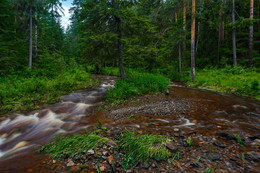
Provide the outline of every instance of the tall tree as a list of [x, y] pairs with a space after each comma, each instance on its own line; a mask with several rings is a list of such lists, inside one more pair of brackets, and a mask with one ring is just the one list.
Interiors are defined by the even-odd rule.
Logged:
[[253, 19], [254, 13], [253, 15], [254, 9], [254, 0], [250, 0], [250, 17], [251, 21], [249, 34], [249, 65], [247, 66], [252, 67], [253, 65]]
[[184, 51], [183, 56], [182, 54], [184, 61], [185, 59], [186, 45], [186, 41], [185, 43], [186, 37], [186, 12], [187, 0], [184, 0], [183, 9], [183, 26], [184, 36], [185, 38], [183, 42], [183, 53]]
[[235, 0], [233, 0], [232, 7], [232, 25], [233, 23], [232, 29], [232, 33], [233, 49], [233, 65], [236, 66], [237, 64], [237, 58], [236, 43], [236, 32], [234, 24], [235, 22]]
[[192, 0], [192, 19], [191, 34], [191, 80], [194, 81], [195, 79], [195, 12], [196, 14], [195, 0]]
[[31, 70], [32, 66], [32, 4], [30, 4], [29, 9], [29, 64], [28, 66]]
[[218, 65], [220, 65], [221, 57], [221, 49], [220, 51], [221, 47], [222, 31], [222, 25], [223, 9], [223, 0], [220, 0], [220, 4], [219, 19], [219, 26], [218, 31], [219, 29], [218, 34]]

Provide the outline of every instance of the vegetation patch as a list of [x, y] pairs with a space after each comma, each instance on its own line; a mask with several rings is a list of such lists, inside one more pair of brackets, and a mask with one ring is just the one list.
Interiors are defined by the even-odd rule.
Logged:
[[252, 70], [247, 70], [241, 67], [233, 67], [227, 66], [226, 68], [220, 69], [213, 68], [209, 69], [206, 69], [198, 71], [194, 83], [190, 82], [188, 82], [188, 84], [194, 87], [206, 88], [233, 94], [253, 97], [257, 99], [260, 99], [260, 74], [256, 69]]
[[56, 158], [60, 158], [68, 156], [73, 156], [79, 154], [81, 154], [86, 151], [91, 149], [95, 149], [99, 146], [97, 145], [103, 144], [109, 141], [109, 139], [97, 134], [96, 134], [92, 132], [85, 134], [75, 135], [71, 137], [58, 136], [54, 138], [58, 141], [56, 141], [52, 142], [42, 147], [39, 151], [44, 153], [48, 153], [52, 155], [52, 156]]
[[121, 134], [121, 138], [119, 142], [119, 147], [125, 151], [128, 159], [132, 158], [135, 160], [137, 160], [145, 162], [155, 158], [158, 159], [162, 160], [167, 159], [171, 156], [171, 152], [166, 148], [166, 143], [170, 141], [167, 137], [159, 135], [143, 134], [145, 135], [138, 135], [134, 132], [126, 131], [125, 132]]
[[37, 73], [33, 71], [21, 74], [16, 74], [7, 76], [0, 79], [0, 114], [6, 113], [12, 111], [20, 111], [31, 110], [39, 108], [39, 105], [48, 103], [49, 104], [59, 101], [61, 95], [63, 95], [76, 89], [85, 88], [92, 86], [96, 86], [100, 81], [91, 78], [90, 74], [83, 71], [79, 69], [73, 69], [66, 71], [61, 71], [59, 74], [49, 77], [46, 75], [42, 75]]
[[115, 83], [115, 87], [107, 92], [106, 99], [106, 103], [112, 104], [119, 104], [132, 97], [149, 93], [153, 93], [162, 92], [166, 90], [168, 86], [169, 82], [169, 80], [165, 77], [161, 75], [149, 74], [137, 74], [133, 76], [126, 80], [119, 80]]

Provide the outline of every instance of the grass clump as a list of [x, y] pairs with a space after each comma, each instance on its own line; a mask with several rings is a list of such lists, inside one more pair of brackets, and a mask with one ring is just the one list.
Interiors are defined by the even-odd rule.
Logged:
[[119, 142], [119, 148], [123, 149], [126, 152], [127, 158], [133, 158], [134, 160], [138, 160], [144, 162], [149, 161], [149, 160], [154, 158], [167, 159], [171, 156], [171, 154], [167, 148], [165, 146], [169, 139], [167, 137], [159, 135], [152, 135], [148, 134], [142, 135], [138, 135], [134, 132], [126, 131], [122, 133], [121, 138]]
[[253, 70], [245, 69], [241, 67], [233, 67], [227, 66], [226, 68], [220, 69], [213, 68], [209, 69], [200, 70], [196, 72], [196, 78], [194, 82], [195, 83], [189, 82], [188, 83], [188, 84], [194, 87], [206, 88], [233, 94], [253, 97], [257, 99], [260, 99], [260, 73], [255, 69]]
[[144, 74], [136, 73], [135, 75], [126, 80], [119, 80], [115, 83], [115, 87], [107, 92], [106, 98], [106, 102], [113, 105], [114, 104], [119, 104], [132, 97], [149, 93], [153, 93], [162, 92], [166, 90], [168, 86], [169, 82], [169, 80], [165, 77], [161, 75], [149, 74]]
[[61, 158], [67, 156], [72, 156], [83, 153], [84, 151], [97, 148], [99, 144], [103, 144], [109, 141], [109, 139], [94, 133], [88, 133], [86, 134], [75, 135], [71, 137], [58, 136], [54, 138], [58, 141], [55, 141], [50, 143], [42, 147], [39, 151], [40, 152], [47, 153], [51, 154], [54, 158]]
[[10, 111], [20, 111], [31, 110], [39, 108], [39, 105], [49, 103], [47, 104], [51, 104], [59, 101], [61, 95], [65, 94], [72, 91], [76, 89], [85, 88], [89, 86], [94, 86], [98, 84], [98, 80], [92, 79], [90, 75], [82, 70], [78, 69], [73, 69], [66, 71], [61, 71], [58, 75], [49, 76], [37, 74], [36, 72], [32, 71], [27, 74], [15, 74], [1, 78], [0, 79], [0, 113], [6, 113]]

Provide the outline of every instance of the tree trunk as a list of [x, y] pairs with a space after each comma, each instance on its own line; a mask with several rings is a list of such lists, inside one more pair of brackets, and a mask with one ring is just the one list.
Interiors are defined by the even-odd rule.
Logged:
[[233, 45], [233, 63], [235, 67], [237, 65], [237, 61], [236, 48], [236, 32], [234, 27], [235, 19], [235, 0], [233, 0], [232, 13], [232, 19], [233, 27], [232, 31]]
[[179, 43], [179, 55], [178, 59], [179, 73], [180, 77], [182, 74], [182, 69], [181, 65], [182, 67], [181, 62], [181, 46]]
[[116, 17], [117, 22], [117, 26], [118, 36], [119, 34], [118, 39], [118, 48], [119, 62], [119, 66], [120, 74], [122, 79], [126, 79], [123, 65], [123, 61], [122, 50], [122, 44], [121, 40], [122, 36], [120, 25], [120, 21], [121, 22], [119, 18]]
[[220, 66], [221, 56], [221, 51], [220, 53], [221, 46], [222, 32], [222, 20], [221, 22], [222, 18], [222, 3], [221, 1], [221, 5], [220, 9], [221, 7], [219, 14], [219, 29], [218, 33], [219, 31], [218, 36], [218, 66]]
[[198, 35], [196, 45], [196, 54], [197, 52], [198, 46], [200, 34], [200, 22], [198, 22]]
[[[37, 25], [35, 21], [35, 57], [39, 56], [38, 55], [37, 48], [37, 35], [38, 37], [37, 33], [38, 35], [37, 30]], [[35, 20], [36, 22], [37, 19], [37, 13], [36, 11]]]
[[29, 16], [30, 20], [29, 18], [30, 22], [30, 23], [29, 26], [30, 24], [29, 29], [29, 65], [28, 66], [31, 70], [32, 66], [32, 6], [30, 6], [30, 12]]
[[250, 69], [253, 65], [253, 23], [252, 19], [253, 20], [254, 4], [254, 0], [250, 0], [250, 15], [251, 23], [250, 27], [249, 31], [250, 29], [249, 36], [249, 65], [248, 65]]
[[99, 63], [98, 65], [96, 62], [95, 67], [96, 74], [100, 74], [100, 72]]
[[183, 43], [183, 52], [182, 56], [184, 60], [184, 64], [185, 63], [185, 59], [186, 55], [185, 57], [186, 47], [186, 41], [185, 43], [186, 39], [186, 10], [187, 0], [184, 0], [183, 15], [183, 24], [184, 38], [185, 36]]
[[192, 83], [195, 79], [195, 15], [196, 11], [195, 6], [195, 0], [192, 0], [192, 19], [191, 34], [191, 77]]

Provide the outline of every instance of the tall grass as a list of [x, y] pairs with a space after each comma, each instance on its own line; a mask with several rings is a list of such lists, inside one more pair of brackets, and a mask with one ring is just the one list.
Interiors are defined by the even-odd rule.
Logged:
[[50, 143], [42, 147], [38, 152], [49, 153], [54, 157], [57, 158], [61, 157], [72, 156], [79, 154], [81, 154], [86, 151], [91, 149], [95, 149], [99, 146], [97, 145], [103, 144], [109, 141], [109, 139], [107, 138], [94, 133], [88, 132], [90, 133], [75, 135], [71, 137], [59, 136], [56, 137], [56, 141]]
[[207, 88], [215, 90], [238, 95], [256, 97], [254, 98], [260, 99], [260, 92], [259, 94], [260, 88], [260, 73], [259, 73], [255, 70], [248, 70], [241, 67], [232, 67], [228, 66], [228, 67], [221, 69], [217, 69], [215, 68], [200, 70], [196, 72], [196, 78], [194, 83], [190, 82], [187, 83], [190, 85], [196, 87]]
[[11, 75], [0, 79], [0, 113], [6, 113], [10, 111], [22, 111], [26, 110], [37, 109], [40, 104], [50, 103], [54, 103], [59, 100], [61, 95], [71, 91], [75, 89], [84, 88], [93, 85], [97, 85], [98, 81], [91, 78], [90, 74], [78, 69], [68, 71], [64, 71], [54, 77], [50, 78], [46, 76], [28, 75]]
[[134, 160], [145, 161], [143, 162], [149, 161], [149, 160], [154, 158], [161, 159], [161, 160], [169, 158], [171, 154], [167, 148], [165, 147], [167, 142], [170, 140], [167, 137], [159, 135], [143, 134], [145, 135], [138, 135], [134, 132], [131, 132], [127, 130], [121, 135], [120, 139], [121, 138], [119, 142], [119, 148], [123, 149], [129, 157], [136, 159]]
[[106, 97], [106, 103], [112, 104], [117, 103], [115, 104], [124, 102], [123, 101], [135, 96], [141, 95], [149, 93], [153, 93], [162, 92], [166, 90], [168, 86], [169, 82], [169, 80], [165, 77], [161, 75], [149, 74], [141, 74], [136, 72], [133, 76], [126, 80], [119, 80], [115, 83], [115, 87], [112, 89], [108, 90]]

